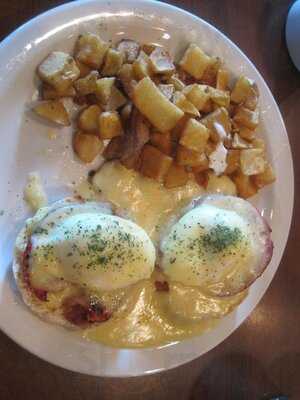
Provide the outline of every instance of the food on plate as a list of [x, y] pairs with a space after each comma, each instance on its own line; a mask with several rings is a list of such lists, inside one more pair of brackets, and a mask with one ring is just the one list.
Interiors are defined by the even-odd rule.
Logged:
[[270, 228], [254, 206], [248, 202], [233, 196], [213, 195], [207, 195], [193, 201], [188, 212], [181, 217], [171, 228], [169, 232], [162, 240], [160, 248], [162, 254], [160, 266], [165, 274], [172, 280], [191, 286], [198, 286], [203, 290], [216, 296], [230, 296], [241, 292], [257, 279], [262, 273], [268, 264], [272, 256], [273, 246], [270, 236]]
[[264, 271], [271, 259], [273, 248], [269, 226], [257, 209], [246, 200], [265, 186], [275, 181], [275, 173], [268, 159], [266, 142], [259, 135], [259, 94], [256, 82], [245, 76], [240, 76], [233, 82], [221, 59], [204, 51], [196, 44], [190, 44], [177, 64], [167, 50], [155, 44], [123, 39], [114, 45], [93, 32], [78, 36], [73, 55], [57, 51], [50, 54], [37, 68], [41, 84], [41, 99], [34, 106], [34, 112], [46, 120], [74, 127], [72, 142], [74, 152], [83, 163], [100, 162], [76, 188], [75, 197], [46, 206], [37, 178], [32, 177], [25, 193], [35, 209], [42, 207], [26, 225], [17, 238], [14, 265], [14, 273], [25, 302], [36, 313], [49, 321], [73, 328], [83, 329], [83, 336], [111, 346], [136, 348], [169, 343], [200, 334], [217, 324], [220, 318], [235, 309], [247, 295], [248, 288]]
[[[238, 196], [246, 198], [255, 194], [266, 185], [274, 181], [275, 174], [268, 159], [264, 140], [258, 137], [259, 121], [259, 92], [256, 83], [246, 75], [239, 76], [233, 83], [230, 74], [219, 57], [208, 54], [195, 43], [190, 44], [177, 64], [166, 48], [150, 43], [139, 43], [130, 39], [124, 39], [113, 45], [94, 33], [85, 33], [78, 37], [73, 55], [58, 51], [51, 52], [37, 69], [41, 82], [41, 100], [32, 108], [41, 117], [64, 126], [70, 125], [72, 119], [64, 103], [66, 97], [79, 106], [79, 112], [75, 115], [73, 149], [83, 163], [91, 163], [101, 154], [106, 161], [117, 159], [128, 168], [137, 170], [143, 175], [162, 182], [168, 187], [184, 186], [193, 173], [196, 181], [206, 189], [212, 173], [226, 181], [234, 182]], [[139, 135], [140, 128], [134, 126], [143, 117], [148, 135]], [[137, 111], [141, 116], [136, 119]], [[156, 164], [152, 157], [158, 160]], [[177, 171], [178, 179], [174, 176]]]
[[33, 172], [28, 175], [27, 183], [24, 190], [24, 198], [29, 205], [33, 211], [37, 211], [38, 209], [47, 205], [47, 197], [42, 184], [40, 176], [37, 172]]
[[101, 203], [80, 203], [71, 199], [55, 203], [50, 207], [41, 208], [34, 218], [27, 221], [26, 227], [22, 230], [17, 239], [15, 257], [13, 269], [18, 286], [27, 305], [37, 314], [50, 321], [74, 328], [104, 321], [110, 317], [116, 304], [101, 303], [101, 293], [107, 293], [119, 289], [123, 289], [141, 280], [150, 278], [154, 268], [155, 258], [155, 249], [150, 239], [144, 230], [129, 220], [120, 217], [114, 214], [109, 204]]

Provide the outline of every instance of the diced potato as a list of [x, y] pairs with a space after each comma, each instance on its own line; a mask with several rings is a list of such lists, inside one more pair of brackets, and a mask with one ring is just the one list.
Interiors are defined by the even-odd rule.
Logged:
[[231, 178], [225, 175], [220, 176], [216, 176], [214, 173], [210, 172], [208, 175], [208, 180], [206, 188], [207, 192], [212, 193], [218, 193], [226, 195], [235, 196], [237, 195], [237, 190], [236, 185]]
[[93, 161], [103, 148], [103, 143], [98, 137], [94, 135], [88, 134], [78, 131], [74, 137], [73, 144], [74, 150], [80, 159], [85, 163], [89, 163]]
[[210, 98], [210, 94], [209, 87], [206, 85], [193, 84], [187, 86], [183, 89], [183, 93], [192, 104], [200, 111], [204, 111], [204, 108]]
[[132, 64], [123, 64], [119, 72], [118, 76], [122, 83], [123, 88], [128, 96], [131, 98], [133, 93], [134, 86], [135, 86], [137, 82], [136, 83], [135, 77], [133, 72], [133, 68]]
[[186, 114], [184, 114], [184, 115], [178, 122], [172, 130], [171, 131], [170, 130], [172, 139], [174, 142], [178, 142], [181, 136], [183, 130], [186, 124], [191, 117], [190, 115]]
[[76, 64], [79, 69], [80, 73], [80, 78], [83, 78], [90, 74], [90, 73], [93, 69], [87, 65], [81, 62], [77, 59], [76, 60]]
[[172, 73], [175, 69], [175, 65], [174, 65], [170, 56], [167, 51], [160, 47], [156, 47], [150, 54], [149, 57], [150, 61], [150, 65], [155, 74], [159, 74]]
[[198, 172], [194, 174], [195, 179], [198, 185], [206, 189], [208, 181], [208, 171], [201, 171], [203, 172]]
[[229, 150], [228, 150], [226, 162], [227, 162], [227, 166], [225, 171], [224, 172], [227, 176], [227, 174], [231, 174], [236, 171], [237, 171], [240, 166], [240, 150], [235, 149], [231, 149]]
[[256, 133], [255, 130], [252, 130], [244, 126], [241, 126], [239, 129], [238, 133], [241, 138], [246, 140], [251, 141], [255, 138]]
[[42, 81], [49, 84], [57, 90], [62, 92], [72, 85], [72, 83], [80, 76], [80, 72], [73, 57], [66, 53], [62, 52], [51, 52], [48, 56], [38, 67], [38, 74]]
[[124, 54], [124, 62], [132, 64], [136, 58], [137, 58], [140, 51], [140, 46], [136, 41], [127, 39], [122, 39], [117, 45], [117, 50], [118, 50]]
[[254, 81], [244, 76], [240, 76], [236, 82], [231, 94], [231, 101], [238, 104], [244, 102], [251, 93], [251, 89], [254, 85]]
[[208, 140], [208, 141], [205, 148], [205, 154], [208, 156], [213, 152], [215, 151], [217, 144], [218, 143], [211, 141], [213, 140]]
[[141, 165], [140, 170], [143, 175], [162, 182], [167, 173], [172, 163], [172, 158], [166, 155], [151, 145], [144, 145], [141, 156]]
[[213, 88], [209, 88], [210, 97], [211, 99], [217, 106], [222, 107], [228, 108], [230, 103], [230, 93], [227, 91], [220, 90]]
[[265, 158], [264, 155], [264, 151], [261, 149], [243, 149], [245, 150], [241, 150], [240, 159], [241, 170], [244, 175], [256, 175], [264, 172], [266, 164]]
[[70, 124], [70, 120], [69, 115], [64, 105], [61, 101], [57, 100], [49, 100], [47, 101], [43, 101], [38, 103], [33, 109], [36, 114], [41, 117], [51, 122], [57, 123], [57, 124], [65, 126], [69, 126]]
[[197, 109], [186, 97], [182, 92], [178, 91], [176, 91], [173, 96], [173, 103], [179, 108], [186, 113], [192, 116], [199, 117], [200, 115], [199, 111]]
[[180, 144], [177, 148], [176, 159], [177, 164], [182, 166], [193, 167], [198, 167], [205, 165], [207, 158], [206, 154], [197, 152], [198, 151], [191, 150], [181, 145]]
[[239, 136], [239, 134], [235, 133], [233, 137], [232, 143], [231, 145], [233, 149], [246, 149], [250, 147], [251, 147], [250, 143], [246, 141]]
[[202, 118], [200, 122], [206, 126], [210, 130], [211, 139], [215, 142], [217, 142], [224, 139], [224, 131], [227, 136], [231, 131], [231, 123], [229, 115], [227, 110], [223, 107], [221, 107], [206, 116], [206, 117]]
[[109, 47], [109, 44], [103, 41], [98, 35], [90, 33], [80, 35], [77, 41], [75, 51], [75, 57], [81, 62], [95, 69], [99, 69], [103, 62], [106, 53]]
[[227, 90], [230, 78], [229, 71], [224, 69], [219, 69], [217, 73], [216, 88], [220, 90]]
[[107, 50], [105, 58], [104, 65], [101, 72], [103, 76], [112, 76], [117, 75], [124, 61], [124, 54], [118, 50], [112, 49], [111, 48]]
[[105, 110], [108, 111], [114, 111], [123, 106], [127, 103], [128, 100], [127, 99], [122, 93], [119, 89], [116, 88], [116, 86], [112, 86], [111, 91], [111, 93], [108, 102], [105, 106]]
[[88, 75], [83, 78], [78, 79], [74, 84], [74, 86], [79, 95], [85, 96], [86, 95], [93, 93], [95, 93], [97, 87], [96, 83], [99, 77], [99, 72], [97, 71], [91, 71]]
[[96, 95], [100, 102], [100, 103], [104, 105], [108, 103], [111, 96], [112, 90], [112, 88], [115, 82], [115, 77], [112, 77], [108, 78], [102, 78], [97, 80], [96, 83]]
[[209, 130], [202, 124], [193, 118], [191, 118], [186, 124], [181, 136], [179, 143], [183, 146], [191, 150], [200, 152], [204, 152], [209, 136]]
[[253, 111], [245, 108], [246, 107], [239, 107], [236, 113], [233, 118], [235, 122], [248, 128], [253, 130], [254, 129], [258, 126], [259, 120], [259, 111], [257, 110]]
[[201, 79], [206, 69], [210, 64], [211, 58], [202, 51], [198, 46], [194, 44], [190, 44], [183, 57], [179, 64], [184, 71], [188, 73], [196, 79]]
[[150, 78], [144, 78], [135, 86], [133, 94], [133, 102], [142, 114], [147, 117], [150, 122], [161, 132], [166, 132], [171, 130], [184, 115], [183, 111], [170, 102], [159, 90], [151, 80]]
[[221, 65], [221, 59], [218, 57], [212, 57], [210, 58], [210, 62], [209, 64], [205, 70], [201, 78], [201, 81], [206, 84], [214, 87], [216, 86], [217, 74], [219, 69]]
[[177, 165], [176, 163], [172, 163], [172, 164], [167, 173], [164, 180], [164, 186], [169, 189], [177, 187], [184, 186], [187, 182], [189, 177], [187, 172], [185, 169], [185, 167]]
[[110, 139], [114, 137], [119, 136], [123, 134], [123, 130], [121, 120], [119, 115], [118, 112], [114, 111], [106, 112], [104, 112], [100, 114], [99, 119], [99, 127], [100, 137], [103, 139]]
[[141, 51], [137, 59], [133, 62], [132, 66], [133, 74], [134, 78], [139, 81], [140, 80], [146, 77], [151, 75], [150, 62], [149, 57], [142, 51]]
[[101, 113], [101, 108], [97, 105], [92, 105], [82, 111], [79, 117], [78, 121], [78, 125], [80, 129], [86, 132], [91, 133], [98, 133], [99, 129], [99, 117]]
[[276, 180], [276, 177], [273, 169], [271, 165], [268, 163], [265, 168], [264, 172], [261, 173], [253, 176], [251, 177], [255, 185], [260, 189], [265, 186], [272, 183]]
[[234, 174], [232, 178], [235, 184], [236, 184], [238, 195], [243, 198], [246, 199], [256, 194], [258, 190], [258, 189], [252, 181], [250, 177], [250, 176], [245, 175], [240, 171], [239, 171]]
[[245, 108], [247, 108], [254, 111], [257, 108], [258, 104], [259, 95], [257, 86], [255, 83], [251, 89], [250, 93], [246, 99], [243, 104]]
[[132, 103], [129, 102], [121, 109], [120, 114], [124, 127], [125, 125], [129, 119], [131, 115], [132, 109]]
[[168, 83], [173, 84], [174, 86], [176, 91], [181, 91], [185, 88], [185, 84], [175, 75], [172, 75], [172, 76], [168, 78]]
[[253, 148], [262, 149], [264, 151], [265, 151], [266, 145], [265, 146], [265, 141], [263, 139], [259, 138], [255, 138], [251, 143]]
[[211, 99], [207, 99], [209, 100], [203, 105], [205, 106], [203, 106], [201, 111], [206, 114], [210, 113], [214, 111], [216, 106], [212, 101]]
[[162, 94], [169, 100], [171, 100], [173, 96], [174, 92], [174, 85], [170, 84], [159, 84], [158, 87]]
[[54, 88], [46, 84], [44, 84], [42, 88], [42, 96], [43, 100], [53, 100], [65, 97], [74, 97], [76, 94], [75, 89], [72, 87], [74, 86], [70, 86], [63, 91], [58, 91]]
[[160, 151], [167, 155], [172, 155], [173, 143], [171, 138], [171, 134], [168, 132], [163, 133], [157, 132], [153, 132], [150, 136], [150, 142], [153, 146], [157, 147]]
[[199, 162], [197, 166], [192, 167], [192, 170], [194, 174], [199, 173], [205, 171], [209, 169], [209, 160], [206, 154], [204, 153], [202, 154], [201, 155], [201, 159], [199, 159]]

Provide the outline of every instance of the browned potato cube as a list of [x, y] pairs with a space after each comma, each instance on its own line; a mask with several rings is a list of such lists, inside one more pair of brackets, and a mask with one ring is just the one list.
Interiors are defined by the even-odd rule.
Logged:
[[48, 56], [38, 67], [38, 74], [42, 81], [49, 84], [57, 90], [62, 92], [72, 85], [72, 83], [80, 76], [80, 72], [73, 57], [66, 53], [62, 52], [51, 52]]
[[82, 63], [87, 65], [92, 68], [96, 69], [100, 68], [103, 62], [106, 53], [109, 47], [109, 44], [103, 41], [98, 35], [90, 33], [86, 33], [88, 34], [83, 34], [79, 36], [76, 44], [75, 54], [76, 58]]
[[205, 106], [203, 106], [201, 111], [205, 114], [207, 114], [213, 112], [215, 109], [215, 105], [212, 101], [211, 99], [207, 99], [209, 100], [203, 105]]
[[237, 194], [237, 190], [236, 185], [231, 178], [225, 175], [217, 176], [212, 172], [208, 172], [208, 180], [207, 184], [206, 189], [209, 193], [220, 193], [225, 195], [236, 196]]
[[256, 175], [264, 172], [266, 164], [265, 158], [264, 155], [264, 150], [255, 148], [251, 148], [253, 149], [247, 149], [241, 150], [240, 159], [241, 170], [244, 175]]
[[210, 58], [210, 62], [209, 64], [205, 70], [200, 81], [206, 84], [214, 87], [216, 86], [217, 74], [219, 69], [221, 65], [221, 59], [218, 57], [212, 57]]
[[183, 89], [183, 93], [192, 104], [200, 111], [204, 111], [204, 107], [208, 102], [210, 98], [210, 94], [209, 87], [206, 85], [193, 84], [188, 86], [187, 86]]
[[256, 194], [258, 190], [258, 189], [251, 179], [250, 176], [245, 175], [240, 171], [239, 171], [234, 174], [232, 178], [235, 184], [236, 184], [238, 195], [243, 198], [246, 199]]
[[104, 65], [101, 72], [103, 76], [112, 76], [117, 75], [124, 61], [124, 54], [121, 52], [117, 50], [113, 49], [110, 48], [106, 53], [104, 64]]
[[202, 118], [200, 122], [208, 128], [210, 132], [211, 138], [214, 142], [217, 142], [224, 139], [231, 131], [231, 123], [229, 115], [227, 110], [223, 107], [221, 107], [207, 115], [206, 117]]
[[192, 170], [194, 174], [199, 173], [205, 171], [209, 169], [209, 160], [206, 154], [207, 153], [203, 153], [202, 155], [201, 153], [201, 157], [198, 161], [198, 165], [193, 167], [192, 166]]
[[168, 132], [163, 133], [157, 132], [153, 132], [150, 136], [150, 143], [154, 146], [156, 147], [165, 154], [168, 155], [172, 155], [173, 143], [171, 138], [171, 134]]
[[209, 155], [216, 150], [217, 144], [218, 143], [211, 141], [213, 140], [209, 140], [206, 145], [205, 149], [205, 153], [207, 156], [211, 156]]
[[120, 114], [121, 119], [124, 126], [128, 121], [131, 115], [132, 109], [133, 108], [132, 103], [129, 102], [121, 109]]
[[139, 81], [140, 80], [146, 77], [151, 75], [150, 62], [149, 57], [142, 51], [141, 51], [137, 59], [133, 62], [132, 67], [133, 75], [135, 79]]
[[231, 101], [235, 103], [239, 104], [245, 101], [251, 92], [251, 88], [253, 87], [254, 83], [254, 81], [244, 76], [240, 76], [236, 82], [231, 94]]
[[259, 120], [259, 111], [257, 110], [253, 111], [241, 106], [241, 107], [238, 108], [236, 113], [233, 119], [237, 123], [246, 127], [253, 130], [254, 129], [258, 126]]
[[255, 138], [256, 133], [255, 130], [252, 130], [244, 126], [240, 126], [239, 129], [238, 133], [241, 138], [246, 140], [251, 141]]
[[112, 77], [108, 78], [102, 78], [97, 80], [96, 83], [96, 95], [100, 102], [100, 103], [104, 105], [108, 103], [111, 96], [112, 90], [112, 88], [115, 82], [115, 77]]
[[161, 132], [167, 132], [173, 129], [178, 122], [184, 115], [183, 111], [178, 108], [165, 97], [155, 85], [149, 77], [143, 79], [135, 86], [133, 94], [133, 102], [140, 112]]
[[185, 167], [177, 165], [176, 163], [172, 163], [172, 164], [167, 173], [164, 180], [164, 186], [169, 189], [177, 187], [183, 186], [187, 183], [188, 179], [188, 174], [186, 170], [185, 171]]
[[192, 116], [199, 117], [200, 115], [199, 111], [197, 109], [186, 97], [182, 92], [178, 91], [176, 91], [173, 96], [173, 103], [179, 108], [186, 113], [191, 115]]
[[209, 131], [206, 126], [202, 124], [193, 118], [191, 118], [186, 124], [181, 136], [179, 143], [183, 146], [191, 150], [200, 152], [204, 152], [209, 136]]
[[136, 41], [127, 39], [122, 39], [117, 45], [117, 50], [123, 53], [124, 55], [124, 62], [132, 64], [138, 56], [140, 50], [140, 46]]
[[92, 105], [82, 111], [79, 117], [78, 121], [78, 125], [80, 129], [86, 132], [91, 133], [98, 133], [99, 129], [99, 117], [101, 113], [101, 108], [97, 105]]
[[254, 84], [250, 91], [250, 92], [243, 104], [245, 108], [247, 108], [254, 111], [257, 108], [258, 104], [259, 95], [257, 86]]
[[123, 89], [126, 93], [129, 98], [132, 98], [134, 88], [137, 83], [134, 76], [133, 72], [133, 68], [132, 64], [123, 64], [119, 72], [118, 76], [121, 81]]
[[220, 90], [213, 88], [209, 88], [210, 97], [213, 102], [219, 107], [223, 107], [228, 108], [230, 104], [230, 93], [227, 91]]
[[78, 68], [80, 72], [80, 78], [83, 78], [87, 76], [93, 69], [87, 65], [81, 62], [77, 59], [75, 61]]
[[234, 149], [246, 149], [253, 146], [249, 143], [249, 142], [243, 139], [238, 135], [240, 134], [235, 133], [233, 137], [233, 139], [231, 143], [231, 147]]
[[229, 149], [227, 153], [227, 160], [226, 158], [227, 165], [226, 169], [224, 172], [226, 175], [231, 174], [236, 171], [237, 171], [240, 166], [240, 150], [234, 149]]
[[229, 71], [224, 69], [219, 69], [217, 73], [217, 75], [216, 88], [220, 90], [226, 90], [228, 87], [230, 75], [229, 76]]
[[50, 100], [46, 101], [43, 101], [38, 103], [33, 109], [34, 112], [39, 116], [51, 122], [53, 122], [63, 126], [69, 126], [70, 124], [70, 120], [69, 115], [64, 105], [61, 101], [57, 100]]
[[174, 85], [170, 84], [159, 84], [158, 87], [162, 94], [169, 100], [171, 100], [173, 96], [174, 92]]
[[74, 84], [74, 86], [79, 95], [85, 96], [86, 95], [93, 93], [95, 93], [97, 87], [96, 83], [99, 77], [99, 75], [98, 71], [91, 71], [88, 75], [83, 78], [78, 79]]
[[150, 54], [149, 56], [150, 62], [151, 67], [154, 73], [159, 74], [172, 73], [175, 69], [175, 65], [174, 65], [170, 56], [167, 51], [160, 47], [156, 47]]
[[114, 111], [123, 106], [128, 102], [127, 98], [123, 95], [121, 91], [114, 86], [112, 86], [111, 91], [111, 93], [108, 102], [105, 106], [105, 110], [108, 111]]
[[141, 166], [140, 170], [143, 175], [158, 181], [162, 181], [167, 173], [172, 163], [172, 158], [166, 155], [151, 145], [146, 144], [143, 148], [141, 155]]
[[196, 79], [201, 79], [206, 69], [211, 63], [211, 58], [202, 51], [198, 46], [194, 44], [190, 44], [183, 57], [179, 64], [184, 71], [188, 73]]
[[81, 161], [85, 163], [89, 163], [93, 161], [103, 148], [103, 143], [98, 137], [94, 135], [88, 134], [79, 131], [74, 135], [73, 145], [75, 153], [77, 154]]
[[63, 91], [59, 91], [59, 92], [54, 88], [46, 84], [44, 84], [42, 88], [42, 96], [43, 100], [52, 100], [59, 99], [65, 97], [74, 97], [76, 94], [75, 89], [72, 87], [74, 86], [70, 86]]
[[100, 114], [99, 119], [99, 127], [100, 137], [103, 139], [110, 139], [114, 137], [119, 136], [123, 134], [123, 130], [121, 120], [119, 115], [118, 112], [114, 111], [107, 111], [109, 112], [104, 112]]
[[191, 150], [181, 145], [180, 144], [177, 148], [176, 159], [177, 164], [182, 166], [193, 167], [201, 166], [205, 165], [207, 158], [206, 154], [197, 152], [198, 151]]
[[276, 179], [274, 171], [271, 165], [268, 163], [265, 168], [264, 172], [261, 173], [253, 176], [251, 177], [255, 185], [260, 189], [265, 186], [274, 182]]
[[265, 141], [263, 139], [259, 138], [254, 138], [256, 139], [253, 139], [251, 143], [253, 148], [262, 149], [264, 151], [265, 151], [266, 145], [265, 146]]

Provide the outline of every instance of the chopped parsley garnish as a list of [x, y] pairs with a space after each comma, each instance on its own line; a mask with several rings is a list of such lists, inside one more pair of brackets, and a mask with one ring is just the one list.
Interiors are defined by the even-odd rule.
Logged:
[[205, 249], [215, 253], [221, 252], [230, 246], [236, 245], [242, 238], [242, 233], [240, 229], [236, 227], [235, 228], [231, 228], [225, 225], [218, 224], [207, 233], [202, 236], [202, 244]]

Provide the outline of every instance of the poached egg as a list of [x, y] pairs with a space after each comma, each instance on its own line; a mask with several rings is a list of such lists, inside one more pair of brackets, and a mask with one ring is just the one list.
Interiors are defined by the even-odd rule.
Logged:
[[229, 296], [240, 292], [250, 285], [263, 271], [268, 264], [272, 256], [273, 246], [270, 236], [270, 229], [255, 207], [243, 199], [231, 196], [215, 195], [207, 195], [193, 201], [187, 211], [171, 228], [161, 241], [161, 261], [160, 266], [169, 279], [190, 286], [196, 286], [213, 295], [222, 296]]

